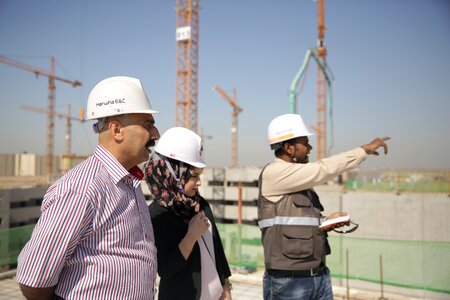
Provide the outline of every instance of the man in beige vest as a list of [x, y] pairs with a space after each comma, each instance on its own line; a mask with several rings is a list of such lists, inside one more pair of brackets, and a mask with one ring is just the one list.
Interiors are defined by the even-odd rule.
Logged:
[[312, 149], [307, 137], [312, 135], [306, 127], [300, 115], [294, 114], [286, 114], [273, 119], [268, 128], [268, 135], [269, 143], [275, 155], [275, 160], [269, 164], [262, 170], [259, 180], [258, 224], [262, 231], [262, 240], [264, 251], [266, 272], [264, 276], [263, 289], [264, 299], [333, 299], [329, 268], [326, 267], [325, 258], [330, 252], [327, 237], [327, 231], [343, 225], [348, 225], [348, 221], [343, 221], [325, 228], [319, 228], [323, 219], [327, 220], [348, 215], [343, 212], [333, 213], [325, 219], [320, 212], [324, 210], [318, 196], [312, 188], [317, 185], [322, 184], [355, 167], [365, 160], [368, 154], [378, 155], [377, 149], [382, 147], [387, 155], [387, 141], [390, 137], [378, 138], [365, 145], [309, 164], [308, 155]]

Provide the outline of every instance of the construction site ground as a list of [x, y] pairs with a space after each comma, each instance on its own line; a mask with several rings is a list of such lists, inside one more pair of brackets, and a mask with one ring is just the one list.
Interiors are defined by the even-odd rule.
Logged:
[[[264, 270], [257, 270], [256, 272], [245, 274], [235, 270], [232, 275], [231, 280], [233, 286], [232, 297], [235, 300], [249, 300], [262, 299], [262, 279]], [[18, 285], [15, 279], [15, 271], [11, 271], [0, 274], [0, 300], [21, 300], [25, 299], [22, 294]], [[350, 299], [371, 300], [389, 299], [394, 300], [434, 299], [435, 298], [423, 298], [425, 297], [416, 298], [390, 293], [384, 293], [382, 299], [379, 291], [375, 291], [356, 289], [351, 288], [348, 293]], [[334, 299], [347, 299], [347, 291], [346, 287], [337, 286], [333, 285]]]

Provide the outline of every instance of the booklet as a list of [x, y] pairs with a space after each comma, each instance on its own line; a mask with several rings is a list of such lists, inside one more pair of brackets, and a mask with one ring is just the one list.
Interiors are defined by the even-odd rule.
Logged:
[[321, 229], [327, 229], [333, 225], [340, 223], [350, 222], [350, 216], [348, 213], [347, 215], [338, 217], [336, 218], [329, 219], [321, 223], [322, 224], [318, 227]]

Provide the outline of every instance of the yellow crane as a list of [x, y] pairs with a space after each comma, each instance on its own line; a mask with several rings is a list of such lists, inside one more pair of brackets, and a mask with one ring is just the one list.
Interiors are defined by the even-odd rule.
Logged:
[[238, 114], [244, 110], [238, 106], [237, 102], [236, 89], [233, 90], [233, 98], [229, 97], [225, 91], [217, 85], [212, 89], [216, 92], [226, 100], [233, 108], [232, 113], [231, 137], [231, 145], [232, 149], [231, 154], [231, 167], [237, 167], [238, 163], [238, 141], [237, 137], [238, 133]]
[[177, 0], [176, 3], [176, 92], [176, 104], [175, 125], [188, 128], [198, 133], [198, 73], [199, 51], [199, 22], [200, 0]]
[[55, 60], [53, 56], [51, 58], [51, 66], [50, 71], [46, 71], [11, 59], [4, 56], [0, 55], [0, 62], [6, 64], [34, 73], [36, 77], [41, 76], [47, 77], [49, 81], [48, 85], [49, 93], [48, 97], [47, 120], [47, 141], [46, 154], [46, 175], [49, 176], [53, 171], [54, 136], [54, 125], [55, 115], [54, 111], [55, 103], [55, 80], [56, 80], [71, 84], [73, 88], [74, 87], [81, 86], [82, 82], [66, 79], [55, 75]]
[[[314, 128], [317, 134], [317, 160], [327, 157], [328, 153], [328, 147], [332, 146], [327, 144], [327, 81], [324, 72], [322, 72], [321, 66], [317, 65], [317, 124]], [[325, 0], [317, 0], [318, 8], [318, 30], [317, 53], [318, 59], [325, 69], [327, 68], [326, 55], [327, 57], [327, 50], [325, 46], [325, 29], [326, 31], [325, 22]]]

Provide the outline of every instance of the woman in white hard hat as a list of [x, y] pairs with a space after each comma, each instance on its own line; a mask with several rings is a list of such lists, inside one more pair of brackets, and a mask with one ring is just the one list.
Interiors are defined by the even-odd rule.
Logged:
[[199, 195], [198, 188], [201, 184], [200, 177], [206, 164], [201, 157], [202, 146], [200, 137], [191, 130], [180, 127], [175, 127], [166, 131], [161, 137], [155, 149], [155, 153], [145, 168], [146, 179], [154, 199], [149, 208], [155, 235], [155, 242], [157, 249], [158, 271], [160, 277], [159, 294], [159, 299], [231, 299], [231, 285], [228, 279], [231, 274], [211, 209], [207, 201]]

